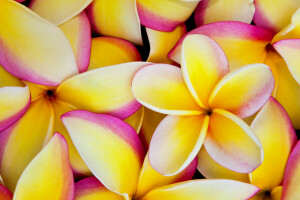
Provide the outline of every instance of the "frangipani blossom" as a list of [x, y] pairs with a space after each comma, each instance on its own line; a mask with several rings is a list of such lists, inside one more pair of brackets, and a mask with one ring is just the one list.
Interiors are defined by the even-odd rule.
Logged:
[[146, 107], [158, 112], [169, 114], [157, 127], [150, 143], [149, 156], [150, 162], [153, 168], [162, 174], [175, 174], [183, 170], [195, 157], [203, 144], [212, 158], [225, 167], [237, 172], [248, 173], [252, 171], [261, 164], [263, 157], [261, 145], [253, 131], [238, 117], [248, 117], [260, 109], [267, 101], [271, 94], [274, 87], [274, 79], [270, 68], [263, 64], [255, 64], [246, 66], [229, 73], [229, 68], [225, 54], [215, 41], [203, 35], [194, 35], [186, 38], [183, 44], [181, 69], [171, 65], [161, 64], [150, 65], [139, 70], [132, 81], [132, 91], [137, 100]]
[[[193, 176], [197, 162], [195, 158], [188, 167], [181, 172], [172, 176], [164, 176], [155, 171], [150, 165], [147, 154], [144, 158], [144, 150], [137, 134], [132, 127], [119, 119], [108, 115], [92, 113], [87, 111], [80, 110], [76, 110], [67, 113], [62, 116], [62, 120], [69, 132], [73, 142], [81, 155], [95, 176], [96, 178], [88, 178], [76, 183], [75, 188], [75, 200], [86, 200], [92, 198], [111, 200], [121, 199], [144, 200], [171, 199], [175, 200], [184, 199], [190, 200], [203, 199], [229, 199], [233, 200], [248, 199], [258, 191], [257, 187], [252, 185], [230, 180], [199, 180], [187, 181]], [[212, 192], [218, 189], [218, 194]]]
[[[297, 164], [299, 164], [296, 157], [292, 158], [293, 152], [290, 157], [291, 152], [296, 143], [297, 139], [296, 135], [289, 117], [283, 107], [282, 107], [272, 96], [262, 109], [258, 113], [251, 125], [251, 127], [255, 132], [260, 140], [264, 151], [264, 160], [260, 166], [250, 174], [241, 174], [228, 170], [211, 160], [204, 148], [202, 149], [198, 155], [198, 170], [207, 178], [228, 178], [254, 184], [262, 190], [251, 199], [261, 200], [266, 199], [277, 200], [281, 199], [281, 193], [285, 191], [287, 187], [300, 187], [300, 184], [294, 182], [282, 188], [282, 183], [289, 182], [293, 179], [296, 179]], [[299, 194], [299, 190], [292, 188], [288, 195], [292, 195]], [[282, 200], [289, 199], [298, 199], [296, 198], [291, 198], [283, 197]], [[292, 166], [289, 162], [294, 162]], [[293, 170], [289, 169], [290, 166]], [[288, 176], [284, 173], [289, 174]]]

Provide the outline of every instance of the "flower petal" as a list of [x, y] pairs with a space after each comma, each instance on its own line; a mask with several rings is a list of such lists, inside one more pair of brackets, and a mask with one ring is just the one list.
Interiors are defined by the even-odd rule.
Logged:
[[282, 106], [272, 97], [271, 97], [264, 107], [263, 107], [254, 120], [251, 125], [251, 127], [258, 137], [262, 145], [264, 152], [264, 159], [261, 165], [250, 175], [251, 183], [255, 185], [264, 190], [271, 190], [282, 183], [283, 179], [284, 172], [287, 160], [292, 149], [297, 140], [297, 137], [291, 122], [288, 115]]
[[282, 194], [282, 186], [278, 186], [274, 188], [271, 193], [272, 200], [281, 200]]
[[285, 170], [283, 186], [282, 193], [282, 200], [292, 200], [299, 199], [300, 197], [300, 192], [299, 194], [300, 186], [299, 182], [300, 172], [300, 142], [298, 141], [291, 154], [288, 160]]
[[109, 37], [95, 37], [97, 38], [92, 38], [91, 55], [89, 68], [88, 69], [90, 70], [98, 68], [105, 66], [114, 65], [129, 62], [137, 61], [141, 61], [141, 57], [137, 49], [134, 45], [127, 41], [119, 38]]
[[120, 118], [124, 119], [130, 116], [140, 108], [140, 104], [135, 99], [130, 88], [132, 79], [137, 70], [144, 66], [148, 65], [148, 63], [142, 62], [134, 62], [130, 63], [127, 63], [111, 66], [100, 68], [77, 75], [63, 82], [57, 89], [57, 99], [70, 104], [79, 109], [83, 109], [95, 112], [107, 113]]
[[223, 51], [219, 45], [215, 41], [204, 35], [191, 35], [186, 37], [182, 45], [181, 67], [184, 79], [187, 86], [197, 103], [203, 107], [208, 108], [208, 100], [211, 93], [214, 88], [219, 81], [223, 76], [229, 72], [228, 62], [226, 57]]
[[55, 24], [55, 25], [59, 25], [69, 20], [83, 11], [92, 1], [93, 0], [71, 0], [73, 1], [67, 0], [33, 0], [32, 2], [31, 0], [29, 7], [36, 13], [42, 17]]
[[145, 67], [139, 70], [135, 75], [132, 82], [132, 91], [135, 97], [140, 103], [149, 108], [155, 111], [160, 112], [165, 114], [184, 115], [190, 115], [201, 114], [203, 111], [197, 104], [189, 92], [184, 82], [181, 72], [180, 68], [171, 65], [163, 64], [154, 64]]
[[94, 177], [90, 177], [77, 182], [75, 185], [75, 196], [74, 200], [90, 200], [94, 199], [113, 200], [124, 200], [123, 196], [122, 196], [111, 191], [106, 188], [99, 180]]
[[94, 31], [102, 35], [115, 37], [124, 39], [129, 41], [135, 44], [142, 45], [142, 40], [141, 31], [139, 19], [137, 12], [136, 4], [135, 0], [127, 0], [123, 1], [115, 0], [94, 0], [88, 8], [88, 14]]
[[195, 13], [195, 20], [197, 27], [210, 23], [220, 21], [237, 21], [244, 22], [250, 24], [254, 15], [255, 7], [253, 3], [253, 0], [229, 0], [231, 1], [225, 0], [204, 0], [200, 1], [196, 8]]
[[[274, 78], [272, 72], [268, 66], [263, 64], [254, 64], [245, 66], [234, 71], [225, 76], [216, 86], [211, 94], [209, 101], [211, 108], [220, 108], [229, 111], [234, 114], [242, 118], [249, 117], [260, 109], [268, 100], [271, 95], [274, 88]], [[230, 100], [223, 100], [230, 98]]]
[[69, 163], [67, 142], [65, 140], [59, 133], [55, 133], [51, 140], [33, 160], [29, 164], [24, 171], [18, 182], [14, 196], [14, 200], [21, 200], [44, 199], [71, 200], [74, 198], [74, 183], [72, 171]]
[[288, 25], [293, 14], [300, 6], [300, 1], [298, 0], [290, 0], [283, 2], [280, 0], [255, 0], [255, 8], [256, 8], [253, 20], [256, 25], [262, 27], [266, 28], [274, 32], [277, 32], [284, 28], [287, 24]]
[[204, 142], [205, 148], [210, 156], [217, 162], [223, 166], [233, 171], [241, 173], [247, 173], [251, 172], [255, 169], [262, 163], [263, 157], [262, 147], [256, 135], [244, 121], [231, 113], [224, 110], [216, 109], [210, 117], [210, 121], [207, 135]]
[[197, 168], [199, 171], [205, 178], [210, 179], [230, 179], [248, 183], [250, 183], [249, 179], [248, 174], [244, 174], [235, 172], [228, 169], [219, 164], [210, 157], [210, 156], [205, 149], [204, 145], [200, 150], [198, 154], [198, 166]]
[[150, 45], [150, 52], [147, 61], [150, 62], [162, 63], [171, 64], [174, 62], [167, 57], [167, 56], [170, 51], [175, 45], [180, 38], [186, 33], [186, 27], [184, 23], [179, 25], [172, 31], [170, 32], [159, 31], [152, 29], [146, 27], [146, 30], [148, 38]]
[[132, 115], [124, 120], [124, 121], [130, 125], [135, 129], [138, 134], [139, 134], [139, 132], [141, 128], [144, 116], [144, 108], [142, 105], [139, 110], [138, 110]]
[[91, 113], [91, 112], [80, 110], [65, 113], [62, 117], [62, 120], [70, 135], [75, 146], [94, 175], [110, 190], [124, 196], [132, 196], [136, 191], [138, 179], [144, 156], [144, 150], [136, 132], [131, 126], [119, 119], [108, 115]]
[[256, 186], [236, 181], [230, 180], [225, 180], [219, 179], [221, 180], [195, 180], [178, 183], [158, 188], [152, 191], [145, 196], [142, 200], [150, 200], [165, 199], [180, 200], [184, 199], [195, 200], [204, 199], [215, 200], [226, 199], [235, 200], [248, 199], [252, 196], [256, 194], [259, 190]]
[[156, 188], [178, 182], [186, 181], [192, 179], [195, 173], [197, 166], [197, 160], [196, 158], [181, 172], [175, 175], [171, 176], [164, 176], [160, 174], [152, 168], [149, 161], [148, 154], [147, 154], [144, 160], [144, 163], [141, 171], [138, 185], [138, 189], [135, 198], [140, 198], [144, 196], [150, 191]]
[[0, 184], [0, 199], [3, 200], [12, 200], [13, 196], [13, 194], [5, 187]]
[[80, 73], [81, 73], [88, 70], [87, 69], [89, 65], [91, 49], [91, 32], [90, 23], [88, 18], [85, 12], [81, 12], [81, 13], [73, 18], [62, 24], [59, 27], [65, 34], [69, 40], [71, 44], [76, 60], [77, 66]]
[[0, 137], [1, 144], [0, 145], [0, 160], [1, 158], [0, 173], [5, 183], [7, 188], [13, 191], [20, 176], [25, 168], [28, 164], [40, 151], [45, 143], [47, 143], [51, 137], [53, 133], [53, 111], [50, 104], [43, 98], [39, 99], [39, 100], [32, 102], [28, 109], [22, 117], [11, 126], [1, 132]]
[[51, 101], [51, 103], [54, 113], [54, 123], [53, 132], [58, 132], [63, 135], [68, 144], [69, 150], [69, 158], [72, 169], [75, 177], [89, 176], [93, 175], [92, 174], [90, 170], [85, 163], [79, 154], [76, 148], [73, 143], [69, 134], [62, 122], [60, 118], [62, 115], [68, 112], [76, 109], [76, 108], [68, 104], [62, 102], [56, 101]]
[[160, 31], [174, 31], [175, 27], [184, 22], [188, 19], [193, 12], [197, 5], [200, 0], [187, 1], [183, 0], [178, 0], [174, 1], [166, 0], [155, 1], [149, 0], [137, 0], [137, 6], [138, 12], [141, 22], [141, 24], [149, 28]]
[[21, 4], [14, 1], [2, 0], [0, 3], [1, 10], [0, 15], [1, 20], [0, 23], [0, 38], [1, 42], [0, 47], [0, 63], [8, 72], [24, 80], [39, 84], [53, 86], [57, 86], [65, 79], [70, 76], [74, 75], [78, 72], [73, 52], [69, 42], [61, 30], [54, 25], [43, 19]]
[[188, 33], [178, 41], [177, 45], [173, 49], [168, 56], [173, 60], [180, 63], [181, 51], [181, 46], [183, 41], [187, 35], [194, 34], [201, 34], [206, 35], [211, 38], [215, 40], [221, 47], [225, 53], [228, 59], [230, 68], [232, 70], [247, 64], [258, 63], [263, 63], [265, 59], [267, 51], [266, 46], [269, 44], [273, 37], [272, 33], [262, 28], [244, 23], [240, 22], [217, 22], [208, 24], [195, 29]]
[[205, 115], [193, 116], [177, 116], [169, 115], [163, 119], [156, 129], [150, 143], [149, 154], [149, 159], [152, 167], [161, 174], [166, 175], [174, 175], [184, 170], [192, 161], [196, 156], [200, 149], [204, 140], [206, 134], [208, 123], [208, 119]]

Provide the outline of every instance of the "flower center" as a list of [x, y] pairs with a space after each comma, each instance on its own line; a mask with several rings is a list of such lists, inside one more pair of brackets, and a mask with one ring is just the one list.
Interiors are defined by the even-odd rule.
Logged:
[[56, 90], [55, 92], [55, 89], [49, 89], [47, 90], [46, 91], [46, 96], [48, 99], [49, 100], [54, 100], [56, 95], [55, 94]]
[[209, 117], [212, 113], [212, 110], [211, 109], [207, 109], [206, 112], [206, 113]]

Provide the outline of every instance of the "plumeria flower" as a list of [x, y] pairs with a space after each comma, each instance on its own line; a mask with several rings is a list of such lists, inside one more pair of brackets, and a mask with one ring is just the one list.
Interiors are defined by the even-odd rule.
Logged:
[[[5, 71], [1, 74], [1, 82], [4, 81], [4, 85], [19, 86], [19, 90], [23, 89], [25, 94], [10, 94], [19, 99], [14, 99], [15, 108], [5, 113], [5, 117], [1, 117], [1, 123], [12, 116], [11, 121], [16, 123], [1, 131], [0, 138], [1, 143], [0, 148], [0, 172], [8, 189], [13, 191], [20, 176], [27, 165], [50, 139], [54, 132], [59, 131], [68, 141], [71, 165], [76, 175], [92, 174], [79, 155], [60, 120], [60, 116], [65, 112], [79, 108], [96, 112], [107, 113], [125, 119], [129, 117], [139, 109], [140, 105], [134, 98], [131, 92], [130, 86], [133, 75], [140, 68], [148, 64], [143, 62], [128, 63], [96, 69], [86, 72], [89, 64], [91, 39], [88, 20], [86, 15], [82, 13], [58, 27], [42, 18], [21, 4], [8, 0], [0, 0], [0, 18], [5, 20], [0, 20], [0, 41], [0, 64], [10, 73], [26, 82], [27, 87], [14, 83], [4, 75]], [[31, 94], [31, 103], [28, 108], [29, 98], [28, 92], [28, 86]], [[140, 126], [136, 119], [131, 119], [136, 125]], [[7, 92], [10, 87], [3, 87]], [[28, 106], [27, 111], [23, 114]]]
[[[293, 148], [297, 142], [297, 138], [290, 119], [283, 107], [272, 97], [271, 98], [258, 113], [251, 125], [251, 127], [255, 132], [260, 140], [264, 151], [264, 160], [260, 166], [250, 174], [242, 174], [231, 171], [221, 166], [210, 158], [205, 149], [201, 149], [198, 155], [198, 170], [207, 178], [226, 178], [246, 182], [255, 185], [261, 189], [259, 193], [255, 195], [252, 199], [269, 199], [276, 200], [281, 198], [282, 191], [282, 183], [288, 182], [297, 177], [292, 170], [286, 167], [288, 159]], [[285, 190], [290, 187], [297, 187], [298, 183], [292, 183], [295, 185], [288, 184], [291, 186], [284, 186]], [[300, 192], [295, 191], [288, 191], [294, 193], [288, 195], [294, 195]], [[290, 173], [289, 177], [284, 175], [286, 168], [286, 173]], [[298, 199], [296, 198], [286, 198], [285, 199]]]
[[[90, 199], [91, 197], [110, 200], [123, 199], [132, 199], [136, 200], [141, 199], [145, 200], [164, 199], [171, 199], [175, 200], [180, 199], [194, 200], [199, 199], [224, 199], [237, 200], [250, 198], [259, 190], [256, 186], [232, 180], [196, 180], [188, 181], [194, 174], [197, 163], [195, 158], [182, 172], [172, 176], [164, 176], [155, 171], [150, 165], [147, 154], [146, 157], [144, 151], [142, 144], [133, 128], [123, 121], [115, 117], [103, 114], [98, 114], [82, 110], [75, 110], [67, 113], [62, 116], [62, 120], [69, 132], [73, 142], [86, 163], [89, 167], [96, 178], [88, 178], [78, 182], [75, 186], [75, 199], [78, 200]], [[218, 193], [213, 192], [218, 189]]]

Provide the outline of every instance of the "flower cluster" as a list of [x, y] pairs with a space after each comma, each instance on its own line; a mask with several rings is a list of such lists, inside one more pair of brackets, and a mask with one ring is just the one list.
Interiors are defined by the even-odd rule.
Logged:
[[300, 128], [300, 0], [163, 0], [0, 0], [0, 200], [200, 200], [300, 200], [300, 141], [298, 142], [296, 130]]

